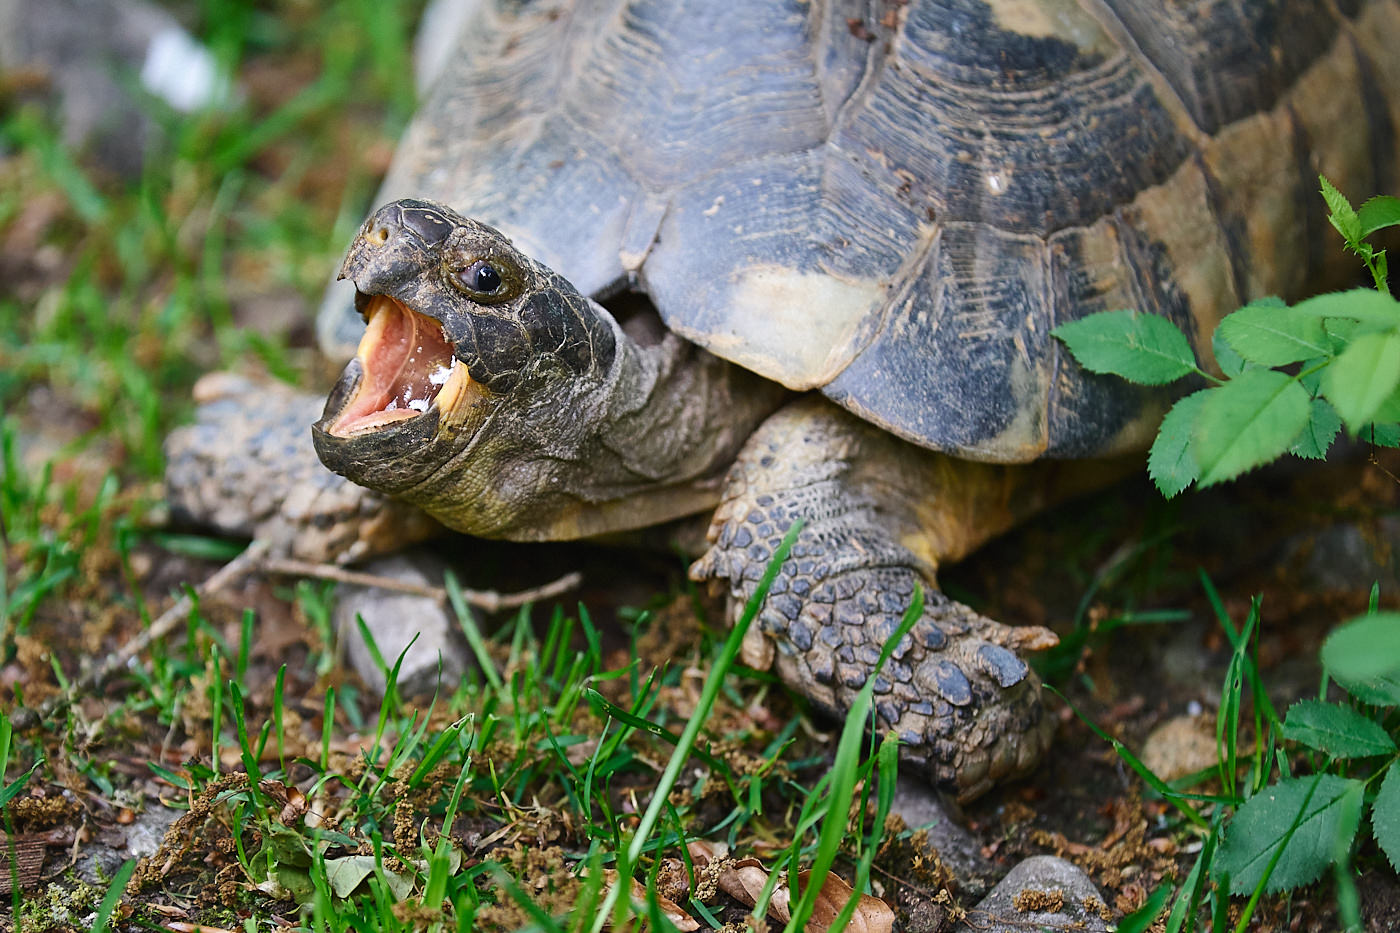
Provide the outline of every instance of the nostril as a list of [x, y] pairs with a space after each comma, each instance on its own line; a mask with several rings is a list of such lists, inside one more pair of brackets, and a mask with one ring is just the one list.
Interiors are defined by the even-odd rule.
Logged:
[[365, 239], [368, 244], [376, 247], [383, 246], [387, 241], [389, 237], [389, 232], [387, 226], [380, 225], [372, 229], [366, 234]]

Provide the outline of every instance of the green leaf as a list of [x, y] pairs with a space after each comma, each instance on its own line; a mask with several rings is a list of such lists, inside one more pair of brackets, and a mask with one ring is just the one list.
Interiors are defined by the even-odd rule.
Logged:
[[1212, 337], [1212, 352], [1216, 363], [1222, 373], [1228, 378], [1233, 378], [1245, 369], [1247, 365], [1246, 361], [1223, 337], [1218, 326]]
[[1372, 422], [1361, 429], [1358, 433], [1358, 437], [1368, 443], [1376, 446], [1393, 448], [1400, 447], [1400, 424], [1393, 422]]
[[1392, 765], [1388, 770], [1372, 805], [1371, 820], [1374, 837], [1388, 858], [1393, 869], [1400, 873], [1400, 769]]
[[1194, 355], [1185, 335], [1165, 317], [1128, 310], [1119, 310], [1096, 313], [1055, 327], [1050, 333], [1064, 342], [1080, 365], [1093, 372], [1115, 374], [1138, 384], [1153, 385], [1165, 384], [1194, 371], [1196, 367]]
[[1400, 385], [1378, 406], [1374, 416], [1376, 422], [1400, 422]]
[[[1269, 893], [1290, 889], [1315, 881], [1330, 864], [1337, 841], [1354, 837], [1360, 817], [1343, 826], [1344, 808], [1338, 804], [1361, 782], [1324, 774], [1282, 780], [1251, 797], [1238, 810], [1228, 826], [1211, 873], [1217, 879], [1228, 873], [1231, 893], [1240, 894], [1253, 890], [1261, 881], [1270, 862], [1283, 847], [1265, 888]], [[1296, 831], [1288, 835], [1296, 820]]]
[[1225, 385], [1212, 388], [1197, 417], [1192, 443], [1200, 469], [1202, 486], [1222, 482], [1276, 458], [1287, 450], [1308, 422], [1311, 400], [1296, 380], [1284, 373], [1269, 369], [1246, 370]]
[[1361, 234], [1363, 238], [1384, 227], [1400, 225], [1400, 199], [1393, 196], [1383, 195], [1373, 197], [1364, 203], [1357, 212]]
[[307, 869], [279, 863], [272, 867], [270, 880], [274, 880], [282, 889], [278, 896], [293, 900], [300, 904], [310, 903], [315, 894], [315, 884]]
[[1321, 193], [1329, 209], [1329, 221], [1338, 231], [1350, 246], [1355, 247], [1362, 237], [1360, 220], [1349, 202], [1325, 177], [1319, 176]]
[[1324, 459], [1341, 426], [1341, 421], [1335, 410], [1325, 399], [1315, 398], [1311, 400], [1309, 421], [1290, 447], [1289, 452], [1301, 458], [1319, 460]]
[[1246, 360], [1268, 366], [1280, 366], [1318, 356], [1329, 355], [1329, 345], [1321, 318], [1308, 314], [1299, 314], [1274, 300], [1266, 299], [1246, 305], [1221, 320], [1217, 333]]
[[1352, 319], [1344, 318], [1323, 318], [1324, 327], [1327, 333], [1331, 351], [1329, 356], [1333, 356], [1343, 351], [1360, 328], [1360, 322]]
[[1350, 620], [1330, 633], [1321, 649], [1321, 659], [1329, 674], [1354, 697], [1367, 703], [1392, 706], [1400, 705], [1400, 611], [1378, 612]]
[[[1299, 382], [1312, 397], [1316, 397], [1320, 389], [1322, 375], [1330, 361], [1331, 357], [1322, 357], [1305, 361], [1301, 364], [1298, 376]], [[1339, 351], [1345, 347], [1344, 341], [1337, 349]]]
[[[1309, 298], [1292, 306], [1295, 313], [1312, 315], [1324, 318], [1346, 318], [1389, 327], [1400, 326], [1400, 303], [1390, 296], [1369, 288], [1358, 288], [1346, 291], [1326, 293]], [[1333, 333], [1333, 328], [1329, 326], [1328, 331]]]
[[1200, 470], [1191, 448], [1192, 432], [1200, 411], [1212, 389], [1202, 389], [1177, 401], [1162, 421], [1148, 457], [1148, 472], [1162, 495], [1169, 499], [1180, 493], [1199, 478]]
[[1290, 706], [1283, 727], [1284, 737], [1325, 753], [1335, 758], [1361, 758], [1397, 752], [1396, 744], [1381, 725], [1352, 708], [1318, 700], [1302, 700]]
[[127, 859], [117, 870], [111, 881], [97, 910], [91, 929], [92, 933], [108, 933], [110, 921], [124, 895], [129, 882], [137, 864], [136, 859]]
[[[326, 877], [334, 895], [342, 899], [350, 897], [370, 877], [376, 874], [376, 864], [383, 861], [372, 855], [366, 854], [324, 859]], [[404, 900], [414, 892], [418, 879], [413, 873], [396, 871], [384, 866], [380, 875], [381, 880], [397, 900]], [[460, 854], [454, 849], [449, 852], [449, 866], [454, 873], [460, 862]], [[411, 859], [406, 863], [425, 872], [428, 866], [422, 859]]]
[[349, 897], [361, 883], [373, 874], [376, 862], [375, 855], [351, 855], [339, 858], [329, 858], [325, 860], [326, 878], [335, 897], [343, 899]]
[[1376, 412], [1400, 384], [1400, 332], [1366, 334], [1358, 337], [1327, 367], [1322, 380], [1321, 391], [1333, 405], [1353, 433], [1374, 417]]

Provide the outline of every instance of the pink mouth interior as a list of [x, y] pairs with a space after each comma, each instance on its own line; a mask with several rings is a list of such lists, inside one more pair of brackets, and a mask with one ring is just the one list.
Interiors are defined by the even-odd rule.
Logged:
[[453, 361], [451, 345], [446, 339], [439, 322], [412, 311], [399, 302], [384, 296], [375, 296], [366, 314], [373, 324], [380, 315], [385, 316], [382, 334], [367, 348], [362, 344], [358, 354], [364, 370], [361, 383], [354, 397], [330, 429], [333, 434], [346, 435], [391, 422], [415, 417], [427, 411], [450, 374]]

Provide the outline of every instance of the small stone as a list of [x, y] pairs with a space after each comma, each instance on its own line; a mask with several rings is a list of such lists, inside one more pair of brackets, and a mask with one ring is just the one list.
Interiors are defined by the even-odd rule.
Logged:
[[1218, 758], [1213, 720], [1205, 716], [1182, 715], [1173, 718], [1156, 727], [1147, 737], [1140, 758], [1158, 777], [1168, 781], [1217, 765]]
[[[436, 687], [440, 675], [443, 683], [454, 684], [469, 667], [467, 650], [455, 619], [433, 598], [359, 586], [340, 586], [333, 619], [351, 666], [371, 689], [383, 693], [386, 678], [361, 635], [355, 616], [361, 616], [384, 663], [391, 669], [401, 654], [405, 654], [396, 680], [399, 691], [406, 694], [429, 693]], [[360, 569], [368, 573], [428, 585], [441, 585], [442, 569], [423, 555], [410, 553], [376, 561]]]
[[950, 815], [942, 797], [922, 780], [902, 774], [898, 777], [891, 812], [900, 815], [910, 830], [926, 830], [929, 849], [938, 855], [958, 879], [964, 890], [985, 889], [991, 870], [991, 864], [981, 853], [979, 844], [963, 826]]
[[1086, 905], [1102, 904], [1101, 895], [1087, 875], [1075, 865], [1061, 858], [1046, 855], [1029, 857], [1013, 868], [971, 912], [969, 919], [953, 929], [959, 933], [1022, 933], [1026, 930], [1072, 930], [1105, 933], [1110, 928], [1099, 914]]

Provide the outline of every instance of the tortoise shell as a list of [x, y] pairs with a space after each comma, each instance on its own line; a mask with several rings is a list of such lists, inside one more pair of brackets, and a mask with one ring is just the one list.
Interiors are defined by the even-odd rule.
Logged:
[[1318, 172], [1354, 197], [1395, 188], [1400, 95], [1400, 3], [1391, 0], [876, 0], [867, 4], [832, 0], [580, 0], [576, 3], [487, 1], [465, 23], [454, 51], [398, 150], [382, 196], [436, 198], [500, 228], [520, 246], [596, 297], [631, 287], [648, 295], [669, 327], [712, 352], [797, 390], [818, 389], [851, 411], [917, 444], [964, 457], [1000, 461], [1107, 454], [1143, 445], [1162, 410], [1160, 399], [1079, 369], [1049, 332], [1060, 323], [1103, 309], [1132, 308], [1169, 317], [1193, 337], [1203, 360], [1217, 319], [1255, 296], [1296, 295], [1341, 257], [1340, 241], [1329, 243]]

